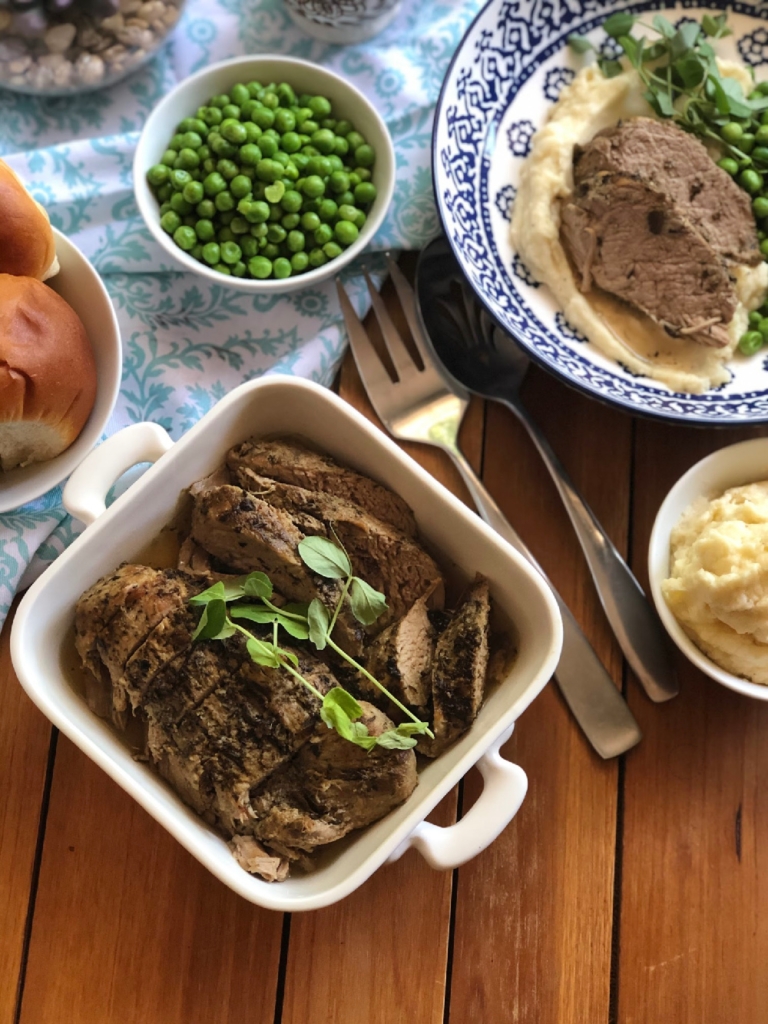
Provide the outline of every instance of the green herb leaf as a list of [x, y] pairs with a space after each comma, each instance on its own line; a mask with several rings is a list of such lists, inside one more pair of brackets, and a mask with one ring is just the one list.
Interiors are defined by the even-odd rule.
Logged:
[[694, 56], [685, 56], [676, 61], [672, 66], [684, 89], [691, 89], [701, 84], [706, 74], [706, 67], [699, 59]]
[[288, 613], [306, 618], [308, 614], [309, 605], [308, 603], [288, 602], [280, 608], [284, 613]]
[[642, 63], [642, 42], [639, 42], [630, 36], [621, 36], [618, 41], [633, 67], [639, 68]]
[[200, 621], [192, 637], [193, 640], [202, 639], [224, 639], [232, 634], [236, 630], [228, 623], [226, 606], [223, 600], [215, 599], [210, 601], [204, 606]]
[[378, 746], [388, 749], [399, 749], [403, 750], [412, 748], [416, 746], [417, 741], [411, 737], [405, 736], [399, 733], [395, 730], [388, 730], [376, 737]]
[[658, 115], [665, 117], [672, 117], [674, 113], [674, 107], [671, 99], [668, 93], [660, 91], [654, 92], [649, 90], [643, 95]]
[[350, 693], [340, 686], [335, 686], [324, 696], [323, 703], [323, 707], [328, 707], [332, 705], [340, 708], [345, 712], [349, 719], [353, 721], [361, 717], [363, 712], [363, 708], [359, 703]]
[[722, 38], [732, 34], [732, 31], [726, 25], [727, 17], [726, 13], [715, 16], [707, 14], [702, 17], [701, 27], [704, 33], [708, 36], [714, 38]]
[[419, 722], [405, 722], [398, 725], [396, 730], [399, 735], [408, 736], [419, 734], [420, 735], [426, 734], [429, 730], [429, 723], [421, 721]]
[[739, 118], [750, 117], [752, 110], [750, 104], [745, 101], [742, 89], [738, 82], [731, 78], [722, 77], [710, 73], [708, 80], [713, 86], [715, 103], [719, 112], [723, 114], [727, 113]]
[[568, 46], [576, 53], [582, 54], [590, 51], [594, 49], [592, 43], [584, 36], [576, 34], [571, 34], [568, 38]]
[[653, 25], [659, 33], [667, 39], [673, 38], [676, 33], [675, 27], [665, 18], [661, 14], [656, 14], [651, 21]]
[[328, 630], [330, 623], [330, 615], [327, 608], [320, 600], [316, 598], [310, 603], [308, 611], [309, 638], [317, 650], [323, 650], [326, 645]]
[[246, 596], [270, 599], [273, 593], [273, 589], [272, 584], [268, 576], [262, 572], [255, 571], [249, 574], [244, 581], [244, 595]]
[[281, 663], [276, 650], [272, 645], [263, 642], [251, 636], [247, 641], [246, 648], [253, 662], [266, 667], [279, 668]]
[[298, 544], [298, 550], [303, 562], [313, 571], [326, 578], [339, 579], [348, 577], [352, 571], [349, 559], [345, 551], [333, 541], [327, 538], [317, 537], [306, 537]]
[[210, 587], [199, 594], [189, 599], [189, 604], [206, 606], [209, 602], [217, 600], [226, 601], [226, 592], [222, 581], [218, 581]]
[[625, 12], [617, 12], [606, 19], [602, 26], [607, 35], [615, 39], [620, 37], [629, 35], [634, 25], [636, 20], [635, 16]]
[[260, 605], [234, 605], [230, 612], [232, 618], [241, 618], [261, 624], [267, 624], [276, 622], [291, 636], [297, 639], [304, 640], [309, 639], [309, 629], [306, 624]]
[[365, 625], [372, 625], [387, 608], [385, 596], [376, 590], [363, 580], [358, 577], [353, 577], [349, 591], [349, 599], [352, 612], [357, 621]]
[[681, 57], [686, 55], [693, 49], [700, 34], [700, 30], [699, 25], [691, 22], [686, 22], [681, 25], [672, 38], [669, 43], [670, 55], [673, 62]]
[[664, 56], [667, 52], [667, 48], [664, 42], [659, 41], [644, 49], [643, 56], [643, 63], [646, 63], [657, 60]]
[[617, 76], [623, 73], [624, 69], [620, 61], [616, 60], [600, 59], [597, 63], [603, 75], [609, 79]]

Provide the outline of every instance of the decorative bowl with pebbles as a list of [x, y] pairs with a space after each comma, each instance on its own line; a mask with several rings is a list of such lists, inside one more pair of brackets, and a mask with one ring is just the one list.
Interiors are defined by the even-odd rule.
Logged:
[[56, 96], [91, 90], [112, 84], [136, 69], [155, 54], [179, 19], [184, 0], [0, 0], [0, 87], [31, 94]]

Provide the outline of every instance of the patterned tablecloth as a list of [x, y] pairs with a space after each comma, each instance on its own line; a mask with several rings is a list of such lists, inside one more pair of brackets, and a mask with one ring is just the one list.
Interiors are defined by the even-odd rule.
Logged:
[[[158, 57], [130, 78], [112, 88], [66, 99], [37, 99], [0, 90], [0, 153], [27, 183], [35, 197], [47, 207], [53, 224], [73, 239], [103, 276], [117, 311], [124, 347], [122, 391], [107, 433], [139, 420], [153, 420], [178, 437], [234, 386], [266, 372], [296, 373], [330, 385], [342, 356], [345, 339], [332, 283], [279, 298], [249, 296], [191, 274], [177, 273], [143, 227], [132, 196], [131, 165], [139, 130], [155, 104], [177, 81], [212, 62], [240, 54], [269, 52], [300, 57], [328, 66], [356, 83], [375, 102], [393, 136], [397, 158], [397, 182], [393, 204], [372, 248], [419, 248], [439, 230], [431, 188], [430, 147], [434, 105], [452, 54], [479, 5], [478, 0], [405, 0], [396, 20], [374, 40], [361, 46], [332, 47], [308, 38], [291, 23], [280, 0], [190, 0], [170, 42]], [[35, 502], [0, 517], [0, 626], [16, 591], [28, 583], [74, 538], [80, 526], [64, 513], [59, 487]], [[365, 302], [359, 280], [351, 282], [361, 313]]]

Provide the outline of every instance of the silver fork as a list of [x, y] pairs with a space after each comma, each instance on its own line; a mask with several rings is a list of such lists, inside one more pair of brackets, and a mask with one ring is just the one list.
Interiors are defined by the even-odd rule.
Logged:
[[[421, 339], [413, 292], [395, 263], [389, 267], [404, 312], [423, 363], [423, 370], [415, 364], [370, 278], [365, 274], [372, 306], [398, 379], [393, 381], [371, 343], [339, 279], [336, 283], [342, 310], [357, 368], [371, 403], [390, 433], [398, 439], [432, 444], [447, 452], [457, 467], [482, 518], [533, 565], [552, 587], [543, 571], [463, 455], [458, 444], [459, 429], [469, 401], [469, 393], [444, 381]], [[604, 758], [616, 757], [640, 741], [641, 731], [626, 703], [559, 594], [552, 588], [563, 619], [564, 641], [556, 678], [563, 696], [592, 746]]]

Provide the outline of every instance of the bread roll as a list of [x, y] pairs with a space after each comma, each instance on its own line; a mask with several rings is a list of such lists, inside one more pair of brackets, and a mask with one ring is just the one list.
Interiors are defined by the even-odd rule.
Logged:
[[84, 326], [72, 308], [48, 286], [32, 278], [0, 273], [0, 469], [5, 470], [54, 458], [73, 442], [84, 426], [95, 401], [97, 384], [95, 360]]
[[0, 161], [0, 267], [0, 273], [31, 277], [43, 280], [58, 272], [54, 237], [46, 211], [30, 195], [19, 178], [6, 163]]

